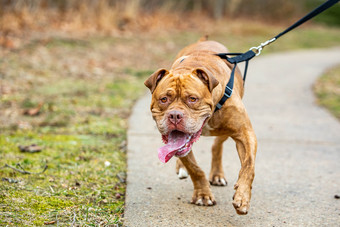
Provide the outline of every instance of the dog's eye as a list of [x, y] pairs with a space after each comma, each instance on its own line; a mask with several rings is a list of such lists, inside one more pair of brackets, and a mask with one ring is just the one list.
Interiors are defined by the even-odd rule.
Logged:
[[197, 98], [193, 97], [189, 97], [189, 101], [192, 102], [196, 102], [197, 100]]
[[164, 97], [160, 99], [161, 104], [162, 103], [166, 103], [167, 101], [167, 97]]

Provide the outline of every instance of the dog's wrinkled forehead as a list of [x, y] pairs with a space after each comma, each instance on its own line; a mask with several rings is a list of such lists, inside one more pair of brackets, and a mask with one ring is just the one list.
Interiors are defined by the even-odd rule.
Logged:
[[200, 89], [204, 89], [208, 88], [209, 92], [211, 93], [213, 89], [217, 86], [219, 82], [216, 79], [211, 71], [197, 60], [196, 57], [188, 56], [180, 56], [174, 63], [169, 71], [163, 68], [156, 71], [146, 80], [144, 84], [150, 89], [151, 93], [154, 93], [155, 90], [162, 93], [164, 88], [165, 87], [161, 85], [167, 84], [167, 86], [174, 86], [178, 89], [183, 87], [179, 85], [183, 83], [183, 86], [193, 86]]
[[156, 88], [158, 92], [163, 93], [167, 92], [168, 91], [172, 91], [176, 93], [176, 95], [180, 95], [189, 91], [192, 90], [199, 92], [200, 89], [197, 87], [197, 83], [199, 83], [199, 79], [194, 75], [190, 73], [183, 73], [174, 72], [170, 71], [170, 72], [164, 79], [160, 81], [158, 87]]

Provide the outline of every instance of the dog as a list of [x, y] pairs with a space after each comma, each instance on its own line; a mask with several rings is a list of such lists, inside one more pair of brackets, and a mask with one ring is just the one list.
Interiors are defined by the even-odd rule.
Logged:
[[[256, 136], [242, 100], [244, 92], [244, 83], [240, 70], [236, 68], [232, 95], [219, 110], [215, 111], [216, 105], [223, 96], [226, 85], [230, 77], [233, 65], [217, 56], [218, 53], [228, 53], [228, 49], [223, 45], [214, 41], [201, 40], [186, 47], [180, 51], [170, 70], [162, 68], [153, 73], [144, 83], [151, 90], [152, 96], [150, 110], [163, 140], [166, 145], [158, 150], [159, 159], [164, 163], [174, 156], [178, 157], [176, 164], [176, 170], [180, 178], [184, 178], [189, 174], [194, 185], [194, 189], [191, 204], [210, 206], [217, 204], [209, 184], [223, 186], [227, 185], [222, 163], [223, 142], [230, 137], [235, 141], [237, 150], [241, 162], [241, 166], [237, 182], [234, 186], [235, 192], [232, 203], [237, 213], [241, 215], [247, 214], [250, 206], [252, 183], [255, 175], [254, 171], [257, 142]], [[208, 180], [201, 168], [197, 165], [192, 148], [193, 143], [198, 140], [201, 134], [205, 136], [216, 136], [212, 149], [212, 158], [210, 175]]]

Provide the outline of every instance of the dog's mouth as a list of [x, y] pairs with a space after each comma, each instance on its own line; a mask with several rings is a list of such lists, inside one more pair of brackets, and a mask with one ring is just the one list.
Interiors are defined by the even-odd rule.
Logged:
[[185, 157], [191, 150], [193, 143], [197, 141], [201, 135], [202, 131], [205, 121], [204, 122], [200, 130], [193, 134], [186, 133], [178, 130], [174, 130], [172, 131], [167, 135], [162, 135], [162, 137], [163, 141], [166, 145], [158, 149], [158, 156], [160, 160], [164, 163], [168, 162], [173, 156], [180, 157]]

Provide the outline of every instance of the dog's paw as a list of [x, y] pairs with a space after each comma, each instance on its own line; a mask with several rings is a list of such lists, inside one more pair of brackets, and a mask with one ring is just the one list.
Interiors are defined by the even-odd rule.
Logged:
[[186, 169], [184, 168], [179, 168], [178, 173], [177, 174], [179, 179], [186, 179], [188, 177], [188, 173]]
[[227, 182], [223, 174], [211, 174], [211, 177], [210, 175], [209, 181], [211, 185], [220, 186], [227, 186]]
[[211, 206], [216, 205], [216, 202], [214, 197], [210, 189], [206, 190], [197, 189], [197, 191], [195, 188], [191, 202], [191, 204], [194, 204], [200, 206]]
[[248, 187], [241, 187], [236, 184], [234, 187], [236, 191], [233, 197], [233, 205], [238, 215], [246, 215], [248, 212], [250, 204], [251, 193], [251, 189]]

